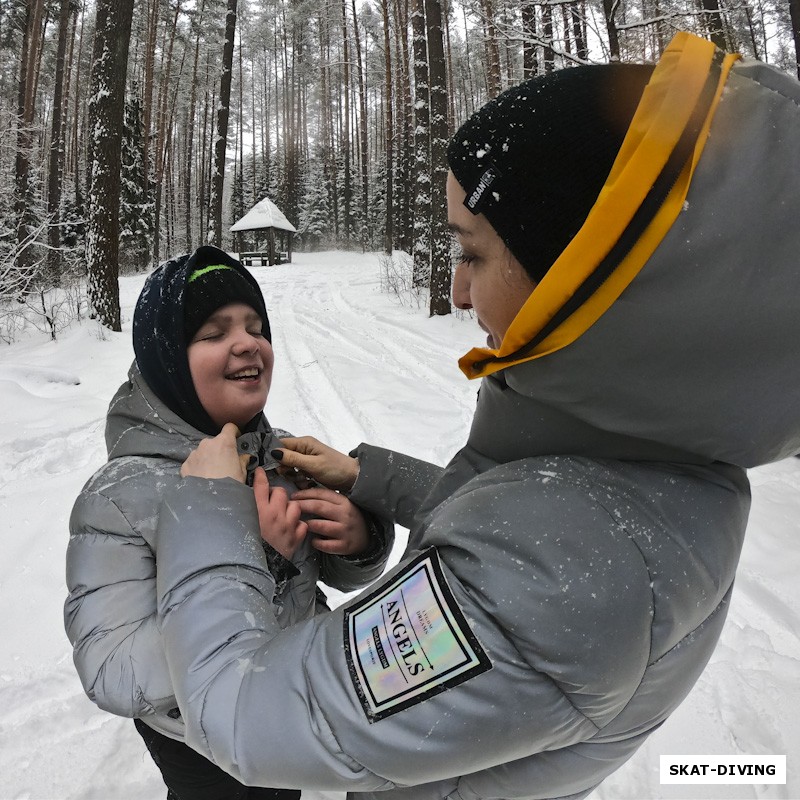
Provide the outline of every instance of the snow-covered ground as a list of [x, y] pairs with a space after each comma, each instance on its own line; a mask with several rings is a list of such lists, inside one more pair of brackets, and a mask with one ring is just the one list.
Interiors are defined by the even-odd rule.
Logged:
[[[84, 482], [105, 460], [103, 429], [106, 406], [132, 360], [130, 329], [132, 309], [144, 279], [139, 276], [122, 279], [123, 333], [108, 333], [88, 321], [62, 334], [56, 343], [34, 333], [10, 346], [0, 345], [0, 792], [0, 800], [162, 800], [166, 790], [131, 723], [99, 711], [83, 696], [62, 626], [64, 555], [70, 506]], [[456, 358], [484, 337], [469, 318], [428, 318], [425, 311], [379, 291], [379, 265], [375, 254], [295, 254], [295, 264], [253, 269], [264, 289], [272, 325], [277, 364], [267, 412], [273, 424], [300, 434], [308, 433], [343, 449], [363, 440], [405, 451], [442, 464], [465, 440], [477, 389], [457, 369]], [[722, 641], [700, 682], [685, 703], [628, 764], [596, 791], [591, 800], [653, 800], [660, 798], [800, 798], [800, 484], [800, 459], [790, 459], [752, 471], [754, 505], [734, 599]], [[740, 754], [787, 754], [788, 784], [768, 786], [660, 786], [659, 754]], [[343, 795], [306, 793], [303, 800], [337, 800]]]

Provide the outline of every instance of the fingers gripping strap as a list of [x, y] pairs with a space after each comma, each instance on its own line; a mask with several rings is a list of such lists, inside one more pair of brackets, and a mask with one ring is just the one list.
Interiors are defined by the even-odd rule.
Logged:
[[644, 93], [608, 179], [581, 229], [537, 286], [509, 328], [499, 349], [474, 348], [459, 361], [460, 368], [470, 378], [482, 377], [507, 367], [551, 353], [575, 341], [609, 308], [644, 266], [679, 214], [708, 135], [708, 131], [730, 69], [739, 56], [719, 53], [712, 43], [687, 33], [678, 33], [663, 54]]

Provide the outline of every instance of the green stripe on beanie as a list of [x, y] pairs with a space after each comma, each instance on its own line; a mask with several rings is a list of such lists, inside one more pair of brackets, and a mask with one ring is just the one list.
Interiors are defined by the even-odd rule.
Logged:
[[188, 283], [194, 282], [195, 280], [212, 271], [219, 270], [232, 270], [233, 268], [228, 265], [219, 264], [217, 265], [209, 265], [195, 270], [189, 278]]

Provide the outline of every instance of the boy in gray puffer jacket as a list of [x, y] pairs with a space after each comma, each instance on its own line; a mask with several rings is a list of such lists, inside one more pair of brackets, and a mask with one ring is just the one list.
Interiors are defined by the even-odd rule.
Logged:
[[286, 432], [272, 430], [263, 412], [270, 386], [273, 362], [269, 323], [263, 297], [255, 279], [236, 261], [213, 247], [202, 247], [194, 253], [163, 264], [148, 278], [137, 304], [133, 324], [135, 364], [110, 404], [105, 428], [109, 462], [89, 480], [75, 503], [71, 519], [67, 563], [68, 598], [65, 607], [65, 626], [74, 648], [74, 660], [87, 695], [103, 710], [133, 718], [163, 776], [173, 800], [297, 798], [299, 791], [247, 788], [183, 744], [184, 726], [177, 708], [156, 617], [156, 562], [152, 546], [161, 497], [181, 482], [180, 465], [205, 436], [217, 435], [225, 424], [234, 423], [240, 431], [237, 450], [247, 462], [248, 482], [271, 509], [262, 527], [264, 558], [279, 587], [273, 609], [284, 626], [312, 617], [323, 596], [317, 586], [318, 579], [345, 592], [362, 587], [380, 575], [392, 544], [393, 527], [363, 514], [343, 495], [318, 487], [313, 500], [291, 501], [293, 485], [273, 473], [276, 465], [269, 452]]

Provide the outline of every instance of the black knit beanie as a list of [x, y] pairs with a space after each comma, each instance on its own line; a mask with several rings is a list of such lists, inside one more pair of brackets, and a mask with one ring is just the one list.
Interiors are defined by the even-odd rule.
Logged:
[[266, 339], [271, 337], [263, 298], [258, 287], [246, 279], [243, 274], [230, 265], [220, 263], [203, 266], [199, 266], [189, 275], [185, 293], [184, 308], [184, 326], [185, 340], [188, 346], [200, 328], [211, 315], [220, 308], [231, 303], [244, 303], [257, 311], [264, 321]]
[[[133, 344], [138, 367], [147, 385], [167, 407], [198, 430], [209, 435], [216, 435], [220, 429], [211, 419], [197, 397], [189, 368], [187, 348], [196, 332], [209, 316], [224, 305], [240, 301], [252, 307], [262, 316], [264, 336], [270, 341], [270, 328], [262, 293], [253, 276], [237, 261], [219, 249], [204, 245], [194, 252], [163, 263], [149, 276], [138, 299], [133, 318]], [[256, 425], [262, 414], [258, 414], [247, 428]]]
[[448, 165], [466, 194], [465, 205], [475, 214], [482, 212], [527, 273], [538, 283], [578, 231], [602, 190], [653, 68], [645, 65], [613, 64], [568, 68], [526, 81], [491, 100], [460, 127], [448, 146]]

